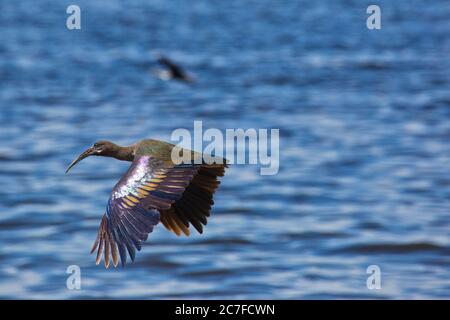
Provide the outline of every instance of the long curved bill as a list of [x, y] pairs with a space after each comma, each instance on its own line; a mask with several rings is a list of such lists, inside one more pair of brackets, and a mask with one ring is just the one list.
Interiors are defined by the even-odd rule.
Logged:
[[92, 147], [89, 148], [81, 154], [80, 155], [80, 156], [73, 161], [66, 170], [65, 173], [68, 173], [69, 170], [79, 162], [89, 156], [93, 154], [94, 151]]

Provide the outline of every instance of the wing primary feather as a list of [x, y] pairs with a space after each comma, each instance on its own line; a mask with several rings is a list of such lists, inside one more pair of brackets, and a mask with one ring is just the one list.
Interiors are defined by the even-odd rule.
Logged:
[[127, 256], [125, 247], [123, 243], [124, 243], [117, 229], [114, 229], [114, 231], [113, 235], [117, 245], [121, 262], [122, 268], [124, 268], [126, 264], [127, 260]]
[[117, 267], [119, 261], [118, 256], [117, 248], [116, 244], [112, 238], [111, 240], [111, 245], [112, 259], [114, 267]]
[[179, 211], [176, 205], [175, 204], [172, 208], [172, 209], [178, 218], [185, 226], [185, 227], [189, 228], [189, 221], [187, 217]]
[[160, 219], [161, 223], [165, 226], [164, 227], [170, 231], [172, 231], [171, 228], [167, 222], [165, 217], [164, 214], [161, 214]]
[[110, 245], [109, 238], [107, 233], [104, 234], [105, 240], [105, 245], [104, 243], [105, 253], [104, 260], [104, 264], [106, 268], [109, 268], [110, 262]]
[[123, 226], [125, 229], [127, 233], [128, 238], [132, 241], [133, 245], [135, 246], [138, 251], [141, 250], [141, 241], [139, 237], [139, 233], [136, 231], [127, 218], [125, 218], [122, 222]]
[[98, 265], [100, 263], [103, 251], [104, 243], [104, 239], [105, 238], [101, 237], [98, 250], [97, 252], [96, 261], [96, 265]]
[[99, 234], [98, 232], [97, 237], [91, 249], [90, 254], [92, 254], [98, 247], [100, 239], [100, 232]]
[[[172, 207], [174, 216], [176, 216], [176, 221], [178, 225], [185, 235], [189, 237], [189, 236], [191, 233], [189, 229], [189, 222], [184, 222], [181, 217], [183, 217], [183, 219], [185, 219], [183, 214], [178, 212], [177, 208], [176, 207]], [[187, 227], [186, 225], [187, 223]]]
[[[181, 234], [181, 231], [172, 219], [173, 218], [169, 215], [171, 214], [166, 214], [165, 216], [167, 223], [170, 227], [171, 230], [178, 236], [182, 235]], [[166, 213], [168, 212], [167, 210]]]
[[119, 231], [121, 234], [128, 252], [132, 261], [134, 261], [135, 255], [135, 250], [131, 240], [129, 238], [127, 234], [125, 226], [124, 227], [122, 221], [118, 226]]

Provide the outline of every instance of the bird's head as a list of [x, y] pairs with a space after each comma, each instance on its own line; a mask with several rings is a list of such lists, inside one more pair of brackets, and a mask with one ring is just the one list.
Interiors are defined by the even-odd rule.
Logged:
[[74, 166], [79, 162], [84, 159], [90, 156], [113, 156], [114, 154], [117, 150], [118, 146], [115, 144], [109, 141], [103, 140], [101, 140], [96, 142], [90, 147], [77, 157], [69, 166], [66, 171], [66, 173]]

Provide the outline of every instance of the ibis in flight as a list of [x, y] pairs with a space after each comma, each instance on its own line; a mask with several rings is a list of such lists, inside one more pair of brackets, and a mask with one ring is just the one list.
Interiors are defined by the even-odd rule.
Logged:
[[108, 141], [100, 141], [96, 142], [71, 163], [67, 169], [66, 173], [79, 162], [89, 156], [99, 156], [110, 157], [125, 161], [130, 161], [131, 165], [112, 190], [91, 253], [97, 251], [96, 264], [100, 263], [103, 255], [105, 268], [110, 267], [110, 260], [116, 268], [120, 258], [123, 268], [127, 261], [127, 254], [134, 262], [136, 251], [142, 249], [142, 243], [147, 240], [148, 234], [152, 232], [154, 227], [160, 222], [170, 231], [178, 235], [184, 234], [189, 237], [191, 225], [201, 234], [207, 222], [213, 203], [213, 195], [219, 184], [218, 177], [223, 176], [227, 165], [225, 161], [217, 161], [209, 165], [200, 153], [180, 148], [180, 154], [187, 152], [190, 156], [191, 162], [172, 161], [172, 154], [174, 145], [161, 141], [150, 139], [140, 141], [134, 145], [122, 147]]

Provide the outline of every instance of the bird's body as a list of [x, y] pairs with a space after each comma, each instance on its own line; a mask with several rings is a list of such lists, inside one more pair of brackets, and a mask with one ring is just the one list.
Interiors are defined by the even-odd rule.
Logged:
[[100, 263], [103, 253], [106, 268], [110, 266], [110, 259], [117, 266], [119, 258], [125, 266], [128, 254], [133, 262], [136, 249], [140, 250], [149, 233], [153, 231], [154, 226], [160, 222], [169, 230], [178, 235], [184, 234], [189, 236], [191, 224], [200, 234], [207, 222], [213, 202], [213, 195], [219, 184], [218, 177], [223, 176], [225, 171], [226, 163], [205, 164], [202, 160], [202, 155], [193, 151], [182, 149], [182, 153], [186, 152], [191, 155], [191, 162], [187, 163], [177, 164], [172, 160], [172, 153], [174, 145], [161, 141], [149, 139], [140, 141], [132, 146], [121, 147], [107, 141], [99, 141], [77, 158], [69, 167], [66, 172], [77, 163], [86, 157], [92, 155], [101, 155], [132, 162], [128, 170], [113, 189], [100, 225], [98, 235], [91, 252], [97, 251], [96, 264]]
[[178, 65], [177, 64], [166, 57], [158, 57], [157, 62], [167, 68], [166, 70], [160, 70], [156, 73], [161, 79], [166, 80], [174, 79], [179, 81], [191, 83], [195, 80], [189, 75]]

